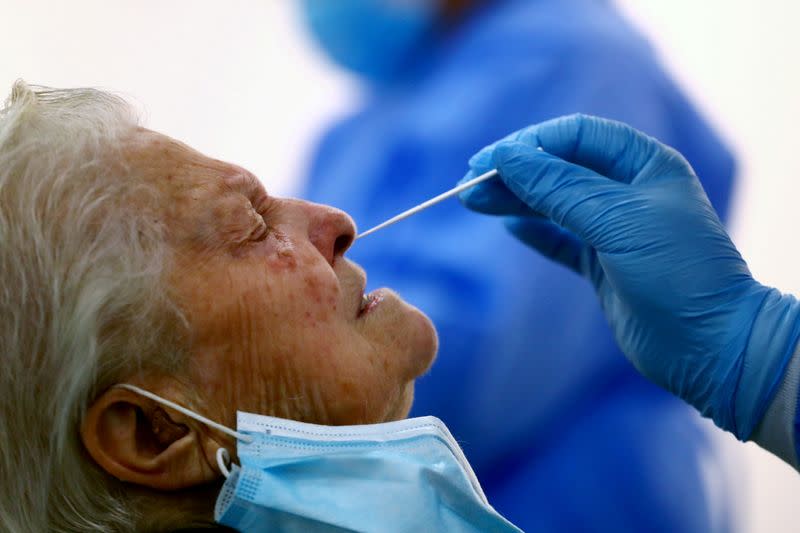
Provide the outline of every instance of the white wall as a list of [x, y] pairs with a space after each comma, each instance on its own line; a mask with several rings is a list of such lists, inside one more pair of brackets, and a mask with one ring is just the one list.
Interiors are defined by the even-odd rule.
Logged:
[[52, 86], [98, 86], [120, 92], [136, 101], [146, 112], [147, 126], [177, 138], [210, 155], [241, 164], [262, 177], [272, 192], [285, 193], [290, 190], [314, 135], [331, 114], [346, 104], [350, 86], [346, 77], [324, 63], [301, 33], [291, 0], [92, 0], [48, 1], [0, 0], [0, 93], [4, 96], [15, 78]]
[[[146, 109], [147, 124], [216, 157], [241, 164], [260, 175], [271, 191], [284, 194], [292, 190], [322, 124], [346, 107], [354, 92], [349, 81], [322, 61], [300, 33], [291, 0], [74, 0], [67, 2], [0, 0], [0, 94], [17, 78], [54, 86], [99, 86], [123, 92]], [[794, 26], [800, 18], [800, 7], [793, 1], [695, 0], [620, 0], [633, 19], [654, 36], [668, 63], [735, 146], [743, 167], [734, 223], [735, 239], [759, 279], [800, 295], [800, 277], [792, 268], [799, 255], [794, 250], [796, 218], [791, 211], [800, 187], [800, 160], [795, 126], [800, 123], [799, 33]], [[733, 446], [748, 480], [741, 488], [746, 532], [773, 532], [798, 530], [794, 502], [800, 502], [800, 477], [754, 446]]]

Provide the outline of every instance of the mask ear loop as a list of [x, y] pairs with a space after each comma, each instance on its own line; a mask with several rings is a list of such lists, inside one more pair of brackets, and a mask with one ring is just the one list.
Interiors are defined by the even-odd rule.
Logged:
[[[197, 421], [244, 442], [249, 443], [253, 442], [254, 438], [249, 435], [235, 431], [219, 423], [209, 419], [182, 406], [148, 391], [133, 385], [127, 384], [118, 384], [114, 386], [131, 391], [177, 411]], [[230, 475], [230, 469], [227, 464], [230, 464], [230, 454], [226, 448], [220, 447], [216, 453], [217, 464], [223, 476], [227, 479]]]
[[227, 449], [223, 447], [217, 448], [216, 456], [217, 464], [220, 471], [226, 479], [229, 478], [231, 470], [228, 466], [230, 463], [230, 455]]

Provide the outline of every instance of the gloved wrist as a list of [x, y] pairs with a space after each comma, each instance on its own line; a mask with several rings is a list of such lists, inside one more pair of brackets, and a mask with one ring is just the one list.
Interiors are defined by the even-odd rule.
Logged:
[[723, 416], [721, 426], [731, 431], [741, 440], [748, 440], [761, 420], [774, 397], [785, 373], [789, 362], [793, 358], [800, 334], [800, 303], [792, 295], [785, 295], [775, 289], [760, 285], [757, 294], [764, 296], [761, 305], [753, 321], [746, 347], [741, 358], [741, 371], [735, 383], [730, 408]]

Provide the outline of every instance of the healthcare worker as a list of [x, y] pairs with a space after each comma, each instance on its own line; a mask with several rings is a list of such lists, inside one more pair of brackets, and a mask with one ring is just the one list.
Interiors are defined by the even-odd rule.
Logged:
[[636, 368], [655, 383], [683, 399], [741, 440], [753, 440], [797, 469], [800, 434], [798, 384], [800, 380], [800, 355], [797, 350], [800, 333], [800, 303], [793, 297], [757, 282], [726, 232], [691, 166], [678, 152], [625, 125], [593, 117], [571, 116], [524, 129], [473, 156], [467, 179], [496, 167], [501, 177], [464, 192], [461, 198], [469, 208], [506, 217], [505, 226], [520, 240], [587, 279], [597, 295], [619, 345]]
[[[418, 382], [414, 414], [441, 416], [464, 448], [494, 508], [526, 531], [725, 531], [728, 525], [708, 513], [710, 508], [725, 510], [725, 501], [711, 502], [701, 474], [719, 472], [711, 446], [687, 406], [636, 374], [620, 352], [588, 284], [530, 252], [497, 224], [491, 224], [451, 201], [360, 241], [348, 253], [365, 267], [376, 284], [393, 286], [432, 318], [440, 334], [440, 355], [430, 374]], [[715, 208], [725, 218], [732, 184], [733, 162], [729, 153], [657, 63], [655, 53], [606, 0], [303, 0], [301, 5], [310, 31], [332, 59], [361, 77], [364, 103], [323, 137], [310, 172], [306, 197], [347, 210], [364, 229], [448, 188], [464, 172], [466, 159], [482, 146], [513, 130], [551, 117], [580, 111], [625, 120], [681, 149], [699, 172]]]

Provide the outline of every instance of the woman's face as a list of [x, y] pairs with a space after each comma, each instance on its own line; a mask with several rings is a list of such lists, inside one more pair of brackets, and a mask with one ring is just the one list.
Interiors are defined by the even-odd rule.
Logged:
[[139, 130], [131, 149], [131, 161], [162, 192], [164, 221], [174, 254], [171, 284], [190, 324], [192, 357], [186, 378], [207, 403], [208, 415], [234, 427], [236, 409], [317, 423], [334, 425], [378, 422], [406, 417], [413, 399], [413, 381], [431, 365], [438, 344], [430, 320], [386, 288], [368, 294], [368, 303], [363, 306], [364, 271], [343, 256], [356, 234], [353, 222], [345, 213], [326, 206], [269, 196], [255, 176], [238, 167], [209, 158], [176, 141], [148, 130]]

